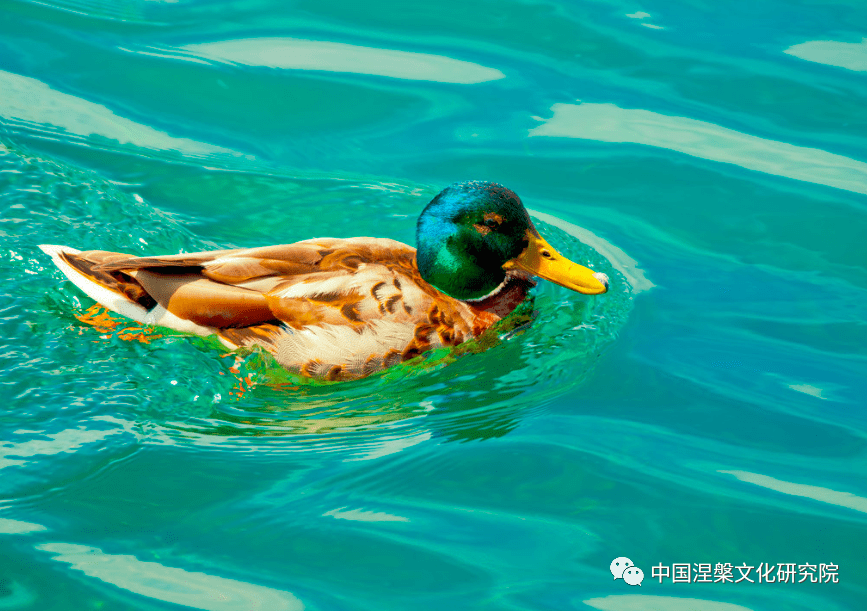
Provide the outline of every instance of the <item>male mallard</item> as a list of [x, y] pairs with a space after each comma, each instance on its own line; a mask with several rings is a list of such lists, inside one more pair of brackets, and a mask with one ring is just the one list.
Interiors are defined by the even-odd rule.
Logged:
[[448, 186], [425, 207], [417, 223], [417, 250], [393, 240], [380, 238], [312, 239], [286, 245], [148, 257], [47, 245], [40, 247], [74, 284], [106, 308], [144, 324], [157, 325], [205, 336], [215, 334], [228, 348], [257, 345], [270, 352], [283, 367], [306, 376], [333, 380], [363, 377], [436, 347], [455, 346], [480, 334], [507, 315], [525, 299], [533, 274], [584, 294], [603, 294], [608, 288], [608, 277], [565, 259], [540, 236], [517, 194], [497, 183], [467, 182]]

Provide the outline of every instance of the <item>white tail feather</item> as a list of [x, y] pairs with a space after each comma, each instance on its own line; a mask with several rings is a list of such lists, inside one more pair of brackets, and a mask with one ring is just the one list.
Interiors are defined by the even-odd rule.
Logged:
[[65, 274], [67, 278], [90, 297], [110, 310], [141, 323], [144, 323], [148, 313], [145, 308], [121, 294], [109, 290], [88, 278], [60, 258], [60, 253], [78, 254], [82, 251], [70, 247], [55, 245], [39, 245], [40, 249], [51, 257], [56, 266]]
[[142, 324], [168, 327], [180, 331], [205, 336], [215, 333], [217, 329], [202, 326], [185, 319], [180, 318], [169, 312], [163, 306], [158, 305], [149, 311], [123, 294], [112, 291], [95, 282], [68, 264], [60, 257], [60, 253], [73, 254], [81, 254], [79, 250], [70, 247], [55, 245], [39, 245], [40, 249], [51, 257], [54, 263], [66, 276], [73, 283], [90, 297], [108, 309]]

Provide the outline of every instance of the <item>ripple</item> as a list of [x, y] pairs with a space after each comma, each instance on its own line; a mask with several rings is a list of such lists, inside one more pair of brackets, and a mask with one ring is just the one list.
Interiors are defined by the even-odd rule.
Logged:
[[404, 517], [381, 512], [357, 509], [350, 509], [346, 507], [342, 507], [324, 513], [323, 516], [329, 516], [336, 519], [353, 521], [368, 522], [410, 522], [409, 518]]
[[398, 79], [460, 84], [474, 84], [506, 78], [501, 71], [469, 62], [438, 55], [361, 46], [335, 42], [284, 38], [254, 38], [185, 45], [180, 49], [209, 59], [253, 66], [263, 66], [282, 69], [336, 72], [381, 76]]
[[684, 117], [670, 116], [643, 109], [625, 109], [612, 104], [587, 103], [575, 104], [558, 103], [552, 106], [553, 116], [528, 132], [530, 136], [575, 138], [617, 143], [634, 143], [667, 149], [703, 159], [736, 165], [752, 170], [841, 189], [867, 195], [867, 163], [818, 149], [803, 147], [750, 135], [707, 122]]
[[[533, 299], [488, 335], [455, 351], [442, 350], [354, 383], [323, 384], [288, 374], [265, 355], [253, 352], [239, 361], [207, 339], [162, 333], [145, 335], [117, 317], [117, 330], [100, 330], [78, 321], [92, 302], [35, 253], [35, 245], [46, 240], [82, 248], [102, 248], [140, 255], [221, 248], [230, 244], [197, 237], [185, 224], [90, 174], [75, 171], [56, 162], [18, 157], [10, 150], [5, 160], [14, 168], [2, 197], [13, 202], [26, 200], [19, 211], [29, 226], [21, 246], [34, 250], [33, 256], [8, 261], [12, 269], [28, 268], [34, 275], [29, 293], [50, 295], [52, 304], [16, 314], [50, 325], [40, 340], [59, 344], [74, 356], [60, 367], [55, 350], [45, 350], [39, 371], [55, 371], [44, 401], [63, 401], [55, 391], [66, 383], [65, 396], [83, 402], [77, 414], [114, 419], [116, 425], [148, 443], [219, 445], [240, 450], [343, 452], [349, 460], [372, 460], [433, 439], [465, 440], [500, 436], [513, 429], [530, 410], [543, 408], [546, 401], [580, 385], [627, 318], [634, 292], [651, 286], [629, 256], [600, 238], [545, 213], [537, 214], [537, 227], [562, 254], [610, 276], [612, 289], [606, 295], [587, 298], [542, 280]], [[354, 179], [267, 179], [251, 182], [249, 173], [220, 172], [222, 188], [232, 192], [242, 185], [241, 198], [261, 202], [246, 218], [244, 209], [234, 208], [232, 224], [251, 244], [273, 242], [272, 236], [262, 236], [263, 218], [286, 217], [284, 193], [291, 193], [295, 209], [286, 242], [321, 234], [320, 218], [335, 218], [327, 233], [349, 236], [364, 232], [371, 219], [381, 219], [373, 233], [412, 243], [416, 216], [437, 189], [417, 185]], [[274, 442], [289, 435], [299, 440], [290, 446]], [[62, 210], [62, 220], [45, 212], [51, 208]], [[615, 258], [614, 263], [583, 238]], [[30, 405], [35, 397], [21, 397]]]
[[0, 116], [3, 122], [37, 136], [70, 140], [85, 139], [92, 145], [98, 144], [100, 139], [107, 139], [121, 146], [130, 145], [147, 149], [178, 152], [193, 157], [231, 156], [237, 157], [242, 155], [225, 148], [185, 138], [176, 137], [118, 115], [107, 107], [54, 89], [39, 80], [0, 70], [0, 88], [3, 92], [0, 102]]
[[739, 480], [789, 495], [808, 498], [821, 502], [848, 508], [867, 514], [867, 498], [847, 492], [842, 492], [825, 487], [789, 482], [760, 474], [734, 470], [719, 470], [720, 473], [732, 475]]
[[[537, 220], [537, 228], [566, 257], [608, 274], [613, 284], [608, 294], [596, 297], [579, 297], [566, 289], [541, 281], [534, 298], [483, 339], [463, 346], [454, 351], [437, 350], [417, 362], [404, 364], [362, 380], [345, 383], [319, 383], [288, 374], [263, 355], [250, 355], [238, 373], [239, 377], [258, 380], [257, 384], [231, 401], [218, 403], [209, 419], [196, 419], [166, 424], [183, 434], [228, 437], [227, 442], [247, 446], [260, 444], [263, 438], [288, 435], [313, 436], [309, 442], [336, 435], [330, 442], [351, 447], [356, 458], [375, 458], [402, 450], [432, 437], [460, 440], [500, 436], [512, 429], [528, 410], [540, 408], [548, 400], [580, 385], [605, 347], [615, 339], [631, 308], [632, 290], [625, 276], [599, 253], [562, 230]], [[363, 433], [362, 438], [339, 440], [352, 432]]]
[[54, 555], [53, 560], [71, 565], [72, 569], [119, 588], [147, 597], [171, 603], [209, 611], [235, 611], [241, 608], [252, 611], [298, 611], [305, 607], [294, 595], [287, 592], [223, 577], [166, 566], [159, 563], [142, 561], [131, 555], [107, 554], [98, 548], [74, 544], [56, 542], [37, 545], [37, 549]]
[[[87, 445], [104, 443], [107, 438], [117, 434], [118, 430], [104, 430], [82, 429], [78, 430], [66, 429], [53, 434], [49, 433], [40, 434], [33, 431], [20, 430], [15, 433], [27, 439], [17, 444], [6, 441], [0, 441], [0, 470], [10, 467], [24, 465], [28, 462], [21, 459], [39, 456], [47, 456], [62, 453], [73, 453], [77, 450]], [[41, 438], [29, 438], [35, 433]]]
[[859, 43], [854, 43], [825, 40], [810, 41], [794, 45], [786, 49], [784, 53], [809, 61], [847, 69], [854, 71], [867, 71], [867, 37]]
[[751, 608], [735, 604], [695, 598], [687, 598], [652, 595], [611, 595], [606, 597], [594, 598], [583, 601], [586, 605], [602, 611], [655, 611], [661, 608], [671, 611], [751, 611]]
[[48, 529], [40, 524], [31, 523], [5, 518], [0, 518], [0, 534], [27, 534], [45, 531]]

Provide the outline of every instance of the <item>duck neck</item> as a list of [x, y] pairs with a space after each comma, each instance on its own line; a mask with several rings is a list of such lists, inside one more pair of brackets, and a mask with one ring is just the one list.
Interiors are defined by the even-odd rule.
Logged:
[[488, 294], [476, 299], [462, 300], [475, 309], [490, 312], [502, 319], [513, 311], [517, 306], [525, 300], [531, 288], [537, 285], [527, 273], [516, 271], [509, 271], [501, 284]]

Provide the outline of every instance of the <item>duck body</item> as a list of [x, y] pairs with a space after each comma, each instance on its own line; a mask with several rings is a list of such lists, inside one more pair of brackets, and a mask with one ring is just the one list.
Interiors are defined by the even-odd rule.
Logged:
[[[516, 194], [494, 183], [461, 183], [446, 189], [427, 206], [418, 223], [419, 250], [393, 240], [380, 238], [322, 238], [275, 246], [149, 257], [94, 250], [84, 252], [64, 246], [40, 246], [71, 281], [102, 306], [143, 324], [156, 325], [204, 336], [215, 335], [230, 349], [259, 346], [272, 354], [281, 366], [305, 376], [331, 380], [355, 379], [374, 373], [434, 348], [456, 346], [482, 334], [521, 304], [534, 284], [530, 274], [552, 277], [545, 263], [560, 256], [536, 232]], [[562, 258], [570, 282], [579, 276], [585, 286], [566, 286], [582, 292], [597, 293], [607, 290], [607, 278]]]

